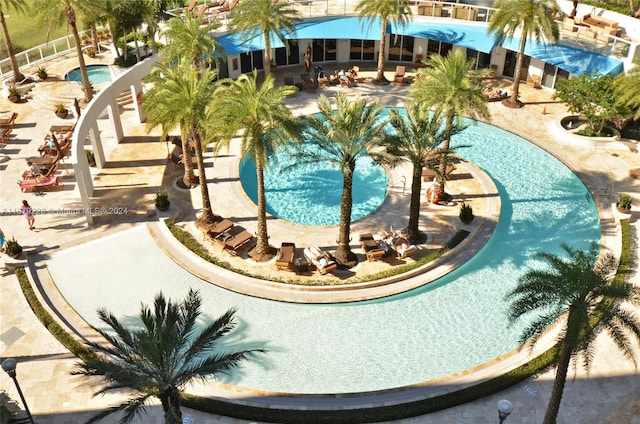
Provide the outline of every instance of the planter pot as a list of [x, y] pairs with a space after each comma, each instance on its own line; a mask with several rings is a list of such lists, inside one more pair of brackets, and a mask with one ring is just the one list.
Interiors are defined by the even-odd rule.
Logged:
[[156, 208], [160, 211], [167, 211], [170, 207], [170, 202], [168, 201], [166, 205], [160, 206], [157, 204], [156, 203]]
[[13, 103], [18, 103], [20, 101], [21, 97], [19, 96], [10, 96], [9, 95], [8, 100]]
[[63, 119], [67, 117], [69, 112], [70, 111], [67, 110], [63, 111], [56, 111], [55, 113], [58, 117]]
[[623, 214], [629, 214], [631, 213], [631, 209], [629, 209], [621, 208], [616, 202], [616, 207], [618, 211], [619, 212]]
[[460, 217], [461, 222], [464, 224], [469, 224], [473, 221], [474, 217], [473, 215], [471, 218], [462, 219], [464, 218]]
[[12, 258], [15, 259], [19, 259], [21, 257], [22, 253], [22, 251], [18, 252], [20, 253], [11, 254], [7, 254]]

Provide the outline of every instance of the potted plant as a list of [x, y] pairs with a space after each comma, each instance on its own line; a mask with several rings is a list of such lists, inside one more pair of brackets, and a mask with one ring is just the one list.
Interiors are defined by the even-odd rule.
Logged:
[[627, 194], [621, 194], [617, 203], [616, 204], [617, 207], [619, 212], [624, 213], [630, 213], [631, 208], [632, 198]]
[[5, 250], [6, 254], [15, 259], [17, 259], [22, 253], [22, 246], [15, 240], [15, 236], [11, 239], [6, 241], [5, 246]]
[[55, 106], [55, 113], [58, 117], [62, 118], [66, 118], [69, 112], [65, 105], [62, 103], [57, 103]]
[[85, 50], [85, 51], [88, 57], [93, 58], [97, 57], [96, 56], [96, 50], [94, 48], [90, 47]]
[[168, 196], [168, 191], [166, 190], [159, 190], [156, 194], [155, 202], [156, 206], [157, 209], [161, 211], [165, 211], [169, 209], [170, 205], [170, 202]]
[[36, 70], [36, 74], [39, 80], [45, 80], [48, 78], [48, 74], [46, 68], [44, 67], [38, 67]]
[[12, 85], [8, 87], [8, 98], [10, 102], [16, 103], [20, 101], [21, 97], [21, 93], [19, 89], [14, 85]]
[[469, 224], [474, 218], [473, 211], [472, 207], [464, 202], [462, 202], [460, 206], [459, 217], [461, 221], [465, 224]]
[[91, 150], [85, 150], [86, 157], [89, 164], [89, 166], [94, 166], [96, 165], [94, 152]]

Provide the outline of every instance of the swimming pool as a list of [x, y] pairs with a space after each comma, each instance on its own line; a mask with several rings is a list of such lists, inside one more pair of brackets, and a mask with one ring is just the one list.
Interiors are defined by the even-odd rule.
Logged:
[[237, 372], [221, 381], [241, 387], [267, 391], [298, 393], [342, 393], [365, 392], [404, 386], [454, 374], [490, 361], [518, 346], [518, 337], [526, 321], [508, 327], [504, 296], [533, 262], [531, 256], [539, 250], [562, 254], [559, 246], [562, 241], [576, 248], [586, 248], [592, 240], [600, 240], [600, 229], [596, 206], [582, 183], [565, 165], [543, 150], [515, 135], [483, 123], [476, 123], [454, 138], [453, 145], [470, 145], [457, 152], [480, 167], [493, 178], [502, 198], [501, 216], [493, 236], [474, 258], [453, 272], [424, 287], [388, 298], [345, 304], [291, 304], [246, 296], [219, 288], [197, 278], [171, 261], [143, 227], [57, 253], [48, 262], [49, 270], [61, 293], [73, 308], [92, 325], [103, 328], [96, 315], [96, 307], [105, 307], [121, 317], [137, 316], [140, 301], [150, 303], [159, 290], [174, 298], [183, 298], [190, 286], [200, 290], [204, 299], [202, 310], [209, 319], [236, 305], [241, 323], [238, 342], [244, 347], [262, 347], [270, 352], [257, 362], [245, 363]]
[[[340, 207], [343, 185], [343, 176], [338, 167], [329, 162], [309, 164], [300, 163], [290, 150], [283, 148], [274, 154], [265, 168], [264, 172], [266, 207], [268, 213], [283, 220], [303, 225], [318, 226], [338, 225], [340, 221]], [[351, 219], [355, 221], [369, 214], [379, 207], [385, 199], [389, 180], [384, 169], [368, 157], [359, 157], [356, 163], [356, 168], [353, 178], [352, 196], [353, 200]], [[250, 158], [240, 162], [239, 173], [242, 187], [252, 201], [257, 205], [257, 184], [255, 164]], [[306, 151], [314, 148], [314, 145], [306, 145], [301, 150]]]
[[[89, 79], [92, 84], [97, 84], [107, 82], [111, 80], [110, 70], [108, 65], [90, 65], [86, 66]], [[82, 78], [80, 68], [75, 68], [67, 73], [64, 80], [77, 82], [82, 84]]]

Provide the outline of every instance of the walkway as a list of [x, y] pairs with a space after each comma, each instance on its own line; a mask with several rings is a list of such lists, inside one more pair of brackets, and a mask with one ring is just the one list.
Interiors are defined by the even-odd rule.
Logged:
[[[80, 205], [69, 166], [63, 173], [63, 189], [46, 193], [43, 197], [20, 193], [13, 184], [25, 167], [23, 159], [33, 156], [49, 126], [58, 121], [55, 117], [32, 107], [30, 101], [16, 106], [1, 98], [0, 113], [16, 110], [19, 114], [16, 135], [2, 152], [12, 159], [0, 167], [1, 186], [0, 205], [4, 212], [0, 220], [0, 226], [9, 237], [14, 235], [23, 245], [33, 246], [41, 253], [48, 253], [147, 222], [146, 209], [151, 208], [155, 191], [180, 175], [178, 170], [165, 173], [166, 146], [149, 137], [143, 126], [135, 126], [130, 122], [125, 143], [114, 152], [120, 156], [96, 177], [101, 188], [96, 193], [95, 206], [127, 207], [127, 215], [106, 215], [98, 219], [95, 227], [87, 229], [83, 217], [63, 214], [62, 209], [76, 209]], [[0, 288], [0, 344], [3, 358], [11, 356], [18, 359], [18, 379], [38, 423], [73, 423], [83, 421], [97, 411], [120, 401], [120, 395], [91, 398], [90, 394], [96, 390], [86, 380], [70, 376], [74, 360], [34, 317], [20, 292], [15, 276], [5, 271]], [[614, 202], [620, 192], [631, 193], [636, 205], [640, 204], [640, 182], [629, 177], [628, 170], [639, 165], [638, 155], [628, 149], [585, 149], [578, 146], [563, 144], [549, 128], [552, 121], [566, 114], [563, 106], [550, 101], [546, 91], [523, 87], [522, 99], [528, 104], [523, 110], [506, 109], [497, 103], [489, 104], [493, 123], [535, 141], [571, 165], [591, 189], [600, 189], [598, 199], [604, 206]], [[600, 337], [589, 380], [580, 369], [575, 380], [568, 381], [558, 423], [633, 423], [633, 410], [639, 406], [640, 378], [606, 337]], [[539, 423], [546, 407], [554, 374], [552, 370], [491, 397], [432, 414], [398, 421], [404, 423], [492, 423], [496, 421], [496, 402], [504, 397], [516, 406], [510, 421], [521, 423]], [[386, 104], [401, 104], [408, 87], [382, 87], [364, 86], [353, 91], [377, 96]], [[22, 198], [28, 199], [34, 208], [47, 208], [48, 213], [37, 216], [36, 231], [29, 231], [23, 218], [10, 212], [19, 206]], [[185, 422], [202, 423], [241, 423], [245, 421], [186, 410]], [[297, 113], [305, 113], [314, 108], [316, 95], [300, 93], [289, 101]], [[184, 212], [198, 206], [198, 192], [189, 193], [190, 197], [172, 188], [172, 197]], [[0, 376], [0, 385], [14, 399], [19, 399], [11, 381], [3, 372]], [[158, 406], [139, 422], [151, 423], [162, 422]], [[139, 163], [136, 159], [142, 149], [157, 159], [151, 162]], [[637, 248], [638, 223], [636, 210], [633, 225]], [[112, 177], [119, 182], [105, 185], [99, 181]], [[270, 228], [276, 238], [280, 229], [277, 225]], [[248, 227], [255, 224], [248, 220], [242, 223]], [[194, 218], [187, 213], [182, 219]], [[125, 122], [128, 107], [124, 106]], [[88, 275], [84, 284], [91, 284]], [[76, 66], [69, 61], [69, 68]], [[638, 281], [637, 273], [632, 277]]]

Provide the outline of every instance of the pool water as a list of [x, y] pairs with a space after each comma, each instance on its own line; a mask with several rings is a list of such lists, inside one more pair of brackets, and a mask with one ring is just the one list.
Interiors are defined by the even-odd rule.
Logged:
[[[91, 84], [97, 84], [107, 82], [111, 80], [110, 70], [108, 65], [86, 65], [89, 81], [90, 79]], [[82, 84], [82, 78], [80, 68], [75, 68], [67, 73], [64, 80], [77, 82]]]
[[486, 171], [495, 182], [502, 200], [500, 219], [492, 237], [480, 252], [458, 269], [432, 283], [409, 292], [381, 299], [343, 304], [293, 304], [256, 298], [221, 289], [198, 278], [171, 261], [143, 227], [54, 254], [48, 262], [49, 270], [61, 293], [79, 314], [93, 326], [105, 328], [97, 318], [96, 309], [103, 306], [126, 321], [138, 313], [140, 302], [151, 303], [155, 294], [160, 290], [174, 299], [183, 298], [190, 287], [200, 290], [204, 299], [203, 310], [208, 320], [218, 316], [231, 307], [237, 306], [241, 332], [233, 339], [243, 347], [262, 347], [269, 352], [256, 362], [246, 362], [232, 375], [220, 381], [241, 387], [267, 391], [316, 394], [366, 392], [410, 385], [460, 372], [490, 361], [517, 347], [521, 331], [528, 323], [524, 321], [508, 326], [504, 296], [530, 266], [541, 266], [531, 255], [541, 251], [563, 254], [559, 245], [564, 242], [575, 248], [588, 248], [591, 241], [600, 240], [600, 226], [596, 207], [585, 186], [566, 166], [540, 148], [513, 134], [483, 123], [475, 123], [453, 138], [453, 145], [470, 145], [457, 153]]
[[[323, 163], [303, 164], [287, 149], [280, 149], [268, 163], [264, 171], [266, 208], [268, 213], [286, 221], [303, 225], [320, 226], [337, 225], [340, 221], [340, 207], [344, 177], [338, 167], [328, 162]], [[385, 199], [389, 180], [385, 170], [367, 157], [360, 157], [356, 163], [352, 192], [353, 201], [351, 219], [355, 221], [369, 214], [379, 207]], [[257, 205], [257, 184], [255, 164], [250, 158], [240, 162], [239, 174], [243, 188], [252, 201]], [[303, 151], [313, 149], [313, 145], [307, 145], [302, 148]]]

